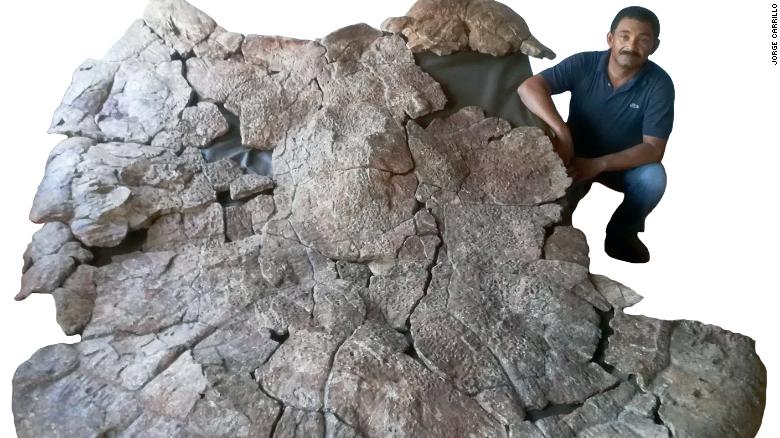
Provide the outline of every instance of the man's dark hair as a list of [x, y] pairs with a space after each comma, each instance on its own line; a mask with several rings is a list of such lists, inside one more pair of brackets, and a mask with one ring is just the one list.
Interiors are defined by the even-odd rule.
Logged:
[[649, 24], [652, 28], [656, 39], [659, 39], [660, 29], [660, 24], [656, 15], [650, 10], [640, 6], [629, 6], [618, 12], [611, 25], [610, 32], [614, 33], [620, 21], [624, 18], [630, 18]]

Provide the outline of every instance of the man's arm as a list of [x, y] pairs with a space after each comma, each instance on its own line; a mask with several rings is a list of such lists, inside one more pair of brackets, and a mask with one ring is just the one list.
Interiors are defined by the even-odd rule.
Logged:
[[573, 161], [573, 169], [570, 175], [575, 182], [593, 178], [602, 172], [617, 171], [633, 168], [645, 164], [662, 161], [665, 150], [668, 140], [648, 135], [643, 135], [643, 143], [638, 144], [627, 149], [614, 153], [594, 158], [578, 158]]
[[551, 91], [545, 80], [539, 75], [535, 75], [525, 80], [519, 87], [517, 91], [523, 104], [534, 114], [544, 121], [552, 130], [555, 135], [553, 142], [556, 151], [566, 166], [570, 163], [574, 157], [574, 151], [572, 138], [568, 127], [555, 107], [551, 97]]
[[638, 144], [622, 151], [600, 157], [604, 162], [605, 171], [616, 171], [628, 169], [645, 164], [656, 162], [660, 162], [664, 156], [667, 140], [660, 138], [647, 135], [643, 135], [643, 143]]

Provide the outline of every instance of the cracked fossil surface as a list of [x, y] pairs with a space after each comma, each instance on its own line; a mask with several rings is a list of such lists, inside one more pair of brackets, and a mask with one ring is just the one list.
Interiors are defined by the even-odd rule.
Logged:
[[506, 6], [490, 0], [419, 1], [406, 16], [386, 20], [381, 31], [365, 24], [348, 26], [316, 40], [231, 33], [184, 0], [155, 0], [101, 60], [88, 60], [77, 69], [49, 130], [69, 136], [52, 150], [29, 217], [40, 225], [25, 253], [20, 300], [32, 293], [52, 293], [63, 332], [82, 335], [80, 343], [44, 346], [18, 368], [13, 378], [13, 412], [18, 436], [131, 437], [462, 437], [754, 437], [760, 426], [765, 403], [766, 371], [749, 337], [695, 321], [668, 321], [623, 313], [642, 297], [620, 283], [589, 272], [588, 246], [581, 231], [561, 224], [560, 200], [571, 181], [540, 126], [515, 126], [475, 105], [442, 111], [453, 96], [414, 61], [422, 50], [442, 55], [465, 49], [495, 55], [555, 56], [531, 35], [523, 19]]

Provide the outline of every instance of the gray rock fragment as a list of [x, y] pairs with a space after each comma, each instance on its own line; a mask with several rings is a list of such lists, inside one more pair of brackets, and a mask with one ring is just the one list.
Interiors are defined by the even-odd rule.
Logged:
[[240, 206], [228, 206], [224, 208], [225, 224], [225, 236], [228, 241], [235, 241], [243, 239], [254, 234], [252, 223], [252, 213], [242, 205]]
[[188, 420], [188, 428], [191, 434], [196, 436], [265, 438], [270, 437], [282, 408], [280, 404], [266, 395], [248, 373], [227, 373], [219, 367], [207, 367], [205, 373], [210, 384], [203, 398], [197, 402]]
[[658, 416], [676, 437], [719, 436], [752, 437], [757, 435], [761, 422], [762, 407], [765, 403], [766, 369], [755, 353], [753, 340], [717, 327], [696, 322], [683, 320], [676, 323], [671, 336], [669, 353], [670, 365], [659, 374], [650, 385], [650, 391], [659, 397]]
[[178, 437], [186, 434], [186, 430], [184, 424], [177, 420], [163, 416], [156, 415], [152, 413], [144, 412], [132, 422], [128, 428], [124, 430], [123, 437], [145, 436], [152, 438], [157, 438]]
[[371, 310], [377, 311], [381, 314], [388, 325], [398, 330], [407, 330], [406, 323], [414, 306], [424, 296], [428, 275], [425, 262], [404, 262], [400, 261], [386, 272], [380, 275], [375, 275], [371, 277], [366, 297]]
[[322, 285], [316, 285], [313, 292], [314, 308], [312, 313], [315, 321], [328, 332], [343, 340], [352, 333], [366, 318], [368, 309], [363, 297], [364, 292], [361, 286], [339, 279], [333, 279]]
[[195, 45], [206, 39], [216, 29], [216, 23], [204, 13], [183, 0], [151, 0], [144, 11], [143, 16], [145, 22], [155, 33], [163, 38], [165, 42], [183, 56], [187, 56]]
[[60, 249], [57, 254], [63, 256], [67, 256], [72, 258], [79, 264], [89, 263], [93, 260], [93, 256], [92, 252], [82, 246], [80, 242], [74, 240], [64, 243]]
[[501, 386], [493, 388], [488, 388], [477, 394], [475, 398], [482, 408], [498, 421], [502, 424], [506, 426], [519, 423], [524, 419], [524, 411], [519, 404], [516, 396], [508, 386]]
[[436, 251], [439, 247], [441, 240], [437, 235], [426, 235], [424, 236], [410, 236], [406, 238], [398, 254], [398, 259], [405, 260], [426, 261], [429, 265], [434, 262]]
[[[429, 292], [412, 316], [412, 332], [426, 340], [418, 347], [421, 357], [432, 359], [440, 356], [441, 360], [433, 363], [435, 367], [450, 376], [458, 376], [470, 385], [470, 393], [480, 392], [480, 388], [503, 386], [509, 387], [518, 405], [526, 409], [541, 409], [549, 403], [559, 404], [572, 403], [586, 398], [615, 384], [617, 380], [591, 361], [599, 338], [598, 317], [592, 306], [574, 294], [564, 285], [546, 284], [544, 276], [535, 273], [521, 274], [483, 273], [475, 274], [453, 275], [442, 290], [437, 288], [435, 294], [443, 294], [448, 298], [443, 302]], [[425, 336], [426, 330], [416, 323], [429, 312], [433, 312], [439, 324], [472, 334], [468, 337]], [[461, 362], [447, 359], [453, 355], [444, 353], [454, 348], [467, 352], [470, 358]], [[479, 366], [469, 365], [495, 362], [492, 380], [486, 378]], [[464, 344], [470, 337], [472, 345], [458, 346], [457, 338]], [[545, 366], [554, 363], [555, 367]]]
[[242, 52], [247, 63], [259, 66], [273, 75], [255, 76], [235, 87], [225, 101], [225, 107], [240, 117], [242, 144], [258, 149], [267, 150], [274, 149], [286, 136], [291, 134], [304, 125], [308, 118], [318, 109], [322, 101], [322, 92], [315, 79], [325, 67], [324, 48], [311, 41], [275, 36], [247, 35], [242, 44]]
[[416, 230], [418, 235], [424, 236], [426, 235], [437, 234], [439, 230], [434, 217], [427, 209], [422, 209], [415, 213], [414, 217]]
[[192, 91], [182, 75], [182, 61], [175, 60], [154, 65], [138, 62], [126, 62], [121, 64], [114, 76], [109, 95], [96, 115], [97, 122], [103, 140], [148, 143], [159, 132], [165, 128], [175, 126], [179, 117], [190, 99]]
[[242, 170], [240, 165], [234, 161], [229, 159], [221, 159], [217, 161], [209, 163], [207, 163], [203, 166], [203, 171], [216, 192], [224, 192], [229, 190], [230, 183], [237, 178], [242, 175]]
[[257, 235], [261, 233], [265, 225], [275, 212], [274, 196], [261, 194], [252, 198], [242, 205], [242, 208], [249, 213], [253, 232]]
[[[89, 339], [75, 345], [81, 356], [81, 365], [96, 377], [108, 380], [113, 380], [122, 388], [133, 391], [149, 388], [151, 382], [160, 378], [153, 386], [166, 385], [168, 380], [177, 376], [179, 370], [188, 375], [183, 377], [195, 377], [197, 374], [184, 356], [189, 356], [189, 351], [183, 351], [203, 337], [210, 330], [206, 325], [195, 323], [190, 323], [171, 326], [157, 333], [137, 336], [126, 334], [119, 334]], [[150, 391], [156, 394], [160, 388], [150, 390]], [[182, 361], [186, 361], [188, 365], [184, 366]], [[168, 371], [173, 365], [173, 371]], [[167, 376], [161, 374], [167, 372]]]
[[18, 436], [50, 436], [52, 429], [71, 436], [97, 436], [110, 430], [123, 430], [140, 414], [141, 409], [132, 392], [124, 389], [115, 384], [107, 384], [89, 372], [89, 368], [80, 365], [79, 354], [73, 346], [64, 344], [57, 344], [38, 350], [26, 363], [19, 367], [14, 375], [13, 382], [14, 389], [12, 403], [16, 415], [15, 422]]
[[322, 414], [318, 412], [311, 412], [298, 409], [291, 407], [286, 407], [281, 417], [278, 422], [275, 432], [273, 436], [281, 438], [302, 438], [319, 436], [323, 436], [325, 431], [325, 422]]
[[545, 240], [544, 251], [545, 258], [549, 260], [562, 260], [580, 264], [585, 267], [589, 267], [590, 260], [588, 255], [589, 249], [586, 238], [583, 232], [573, 227], [560, 226], [553, 228], [553, 233]]
[[631, 289], [619, 283], [604, 276], [596, 274], [591, 274], [590, 277], [593, 284], [610, 304], [615, 307], [621, 309], [632, 306], [642, 300], [643, 297]]
[[227, 31], [220, 26], [217, 26], [207, 39], [195, 45], [193, 49], [195, 56], [205, 59], [223, 60], [235, 57], [240, 51], [244, 36], [241, 34]]
[[390, 258], [398, 251], [406, 237], [414, 234], [413, 215], [414, 206], [413, 195], [417, 179], [412, 175], [400, 176], [369, 168], [330, 173], [322, 173], [299, 185], [292, 206], [293, 212], [290, 223], [303, 243], [310, 245], [330, 257], [357, 261]]
[[344, 340], [323, 330], [299, 330], [280, 346], [278, 350], [265, 365], [258, 369], [258, 378], [263, 388], [273, 397], [281, 401], [287, 406], [310, 411], [323, 409], [323, 393], [329, 374], [329, 365], [336, 350]]
[[[497, 359], [486, 345], [482, 344], [476, 334], [456, 318], [443, 309], [430, 308], [424, 300], [411, 317], [412, 330], [418, 353], [428, 368], [446, 377], [459, 390], [469, 395], [477, 395], [492, 388], [497, 391], [500, 386], [510, 385]], [[476, 400], [482, 399], [481, 405], [490, 405], [492, 397], [487, 393]], [[442, 331], [450, 334], [448, 342], [441, 342], [439, 336]]]
[[[31, 243], [28, 246], [23, 256], [24, 264], [22, 271], [24, 272], [37, 260], [45, 256], [55, 254], [59, 252], [67, 242], [73, 241], [73, 236], [68, 226], [60, 222], [47, 222], [40, 229], [33, 234]], [[63, 252], [69, 252], [66, 248]]]
[[370, 269], [366, 264], [353, 263], [342, 261], [337, 261], [336, 266], [340, 278], [359, 285], [368, 286], [369, 284], [369, 280], [372, 274]]
[[270, 331], [259, 324], [259, 314], [251, 310], [239, 314], [232, 320], [198, 343], [192, 350], [194, 360], [204, 366], [221, 366], [227, 371], [246, 374], [252, 372], [265, 362], [278, 347], [278, 343], [272, 340]]
[[88, 59], [73, 73], [71, 85], [66, 92], [60, 105], [55, 112], [48, 132], [51, 133], [86, 137], [96, 139], [102, 139], [103, 137], [95, 116], [100, 112], [111, 92], [115, 74], [119, 68], [120, 64], [103, 62], [92, 59]]
[[120, 40], [112, 46], [102, 59], [102, 61], [116, 63], [130, 61], [137, 61], [155, 64], [172, 60], [175, 52], [173, 48], [166, 46], [163, 40], [158, 36], [146, 25], [144, 21], [139, 19], [133, 22]]
[[637, 383], [642, 390], [646, 391], [648, 382], [652, 381], [655, 376], [669, 364], [669, 344], [673, 325], [672, 321], [666, 321], [626, 314], [621, 311], [616, 311], [609, 324], [614, 333], [609, 340], [609, 345], [605, 354], [605, 362], [615, 366], [621, 371], [635, 375]]
[[271, 189], [275, 186], [273, 180], [267, 176], [252, 174], [245, 174], [235, 179], [231, 182], [229, 187], [231, 199], [237, 200], [245, 198], [260, 192], [266, 191]]
[[219, 203], [215, 202], [186, 213], [174, 213], [160, 217], [149, 228], [142, 247], [145, 252], [174, 250], [178, 248], [184, 249], [189, 247], [210, 246], [215, 246], [225, 242], [226, 232], [225, 217], [223, 209]]
[[362, 434], [354, 428], [341, 421], [334, 414], [325, 414], [325, 438], [364, 438], [364, 435]]
[[74, 206], [72, 200], [71, 181], [76, 177], [76, 168], [81, 159], [82, 154], [96, 143], [92, 140], [80, 137], [74, 137], [61, 141], [49, 154], [43, 179], [37, 189], [29, 215], [30, 222], [39, 223], [59, 221], [67, 223], [73, 215]]
[[[117, 331], [131, 332], [140, 335], [154, 332], [176, 323], [197, 321], [214, 325], [223, 323], [264, 293], [265, 287], [261, 279], [257, 263], [259, 236], [202, 250], [198, 249], [183, 250], [179, 253], [172, 251], [141, 253], [133, 253], [120, 260], [100, 268], [96, 275], [97, 294], [91, 320], [84, 330], [84, 337], [94, 337]], [[126, 309], [121, 315], [116, 315], [115, 308]]]
[[[90, 315], [92, 303], [94, 299], [94, 287], [90, 280], [85, 283], [82, 275], [68, 283], [73, 272], [93, 260], [93, 253], [82, 246], [80, 242], [76, 241], [69, 227], [61, 222], [47, 222], [34, 235], [23, 256], [24, 263], [21, 288], [15, 299], [22, 300], [34, 292], [53, 294], [57, 308], [57, 319], [66, 334], [72, 334], [81, 329]], [[83, 286], [85, 290], [77, 290]]]
[[[481, 409], [476, 401], [458, 392], [428, 371], [412, 358], [402, 353], [405, 347], [404, 337], [386, 326], [368, 323], [356, 330], [339, 349], [335, 356], [325, 392], [325, 408], [336, 415], [347, 424], [369, 436], [382, 436], [389, 433], [398, 436], [414, 436], [447, 437], [464, 435], [479, 437], [497, 437], [506, 436], [505, 429], [493, 420], [480, 413]], [[427, 406], [434, 406], [439, 415], [429, 415]]]
[[80, 265], [65, 281], [62, 286], [51, 292], [55, 302], [57, 322], [67, 336], [81, 333], [91, 318], [95, 299], [97, 294], [95, 286], [94, 277], [97, 268], [87, 265]]
[[152, 145], [164, 147], [178, 154], [185, 147], [203, 148], [211, 144], [213, 140], [227, 133], [229, 129], [228, 122], [219, 110], [217, 106], [209, 102], [201, 102], [194, 106], [183, 108], [180, 121], [171, 129], [159, 132], [152, 140]]
[[[563, 415], [549, 416], [537, 420], [534, 425], [541, 434], [530, 436], [571, 438], [586, 436], [595, 438], [601, 432], [606, 436], [621, 436], [615, 433], [624, 433], [628, 436], [636, 436], [637, 431], [649, 434], [646, 436], [668, 436], [668, 432], [664, 426], [656, 424], [653, 420], [651, 411], [643, 414], [637, 414], [634, 407], [638, 398], [644, 399], [644, 395], [638, 392], [634, 386], [627, 382], [623, 382], [615, 387], [589, 398], [572, 412]], [[623, 416], [625, 407], [630, 407], [632, 415]]]
[[523, 268], [523, 272], [537, 277], [548, 283], [570, 291], [592, 305], [597, 309], [603, 312], [608, 312], [611, 308], [611, 304], [601, 295], [596, 287], [589, 281], [587, 268], [579, 264], [565, 261], [545, 260], [539, 260], [526, 264]]
[[[70, 184], [70, 190], [59, 191], [56, 196], [44, 195], [37, 196], [30, 215], [39, 221], [61, 220], [70, 224], [71, 231], [77, 239], [89, 246], [113, 246], [119, 244], [131, 230], [148, 226], [153, 219], [164, 214], [198, 208], [215, 199], [214, 191], [201, 170], [203, 159], [197, 151], [191, 147], [178, 156], [163, 148], [131, 143], [120, 143], [86, 144], [80, 143], [73, 146], [79, 148], [80, 157], [56, 155], [49, 164], [54, 165], [61, 157], [66, 163], [76, 162], [76, 171], [62, 175], [58, 180]], [[47, 190], [49, 182], [45, 176], [38, 190], [42, 192]]]
[[23, 274], [21, 282], [21, 289], [14, 299], [19, 300], [25, 299], [30, 293], [50, 293], [60, 286], [76, 267], [76, 263], [72, 257], [55, 254], [53, 255], [46, 255], [35, 261], [35, 264], [31, 267]]
[[280, 336], [289, 335], [305, 329], [311, 326], [312, 312], [314, 308], [314, 300], [311, 291], [295, 286], [279, 289], [278, 292], [261, 301], [254, 303], [251, 308], [257, 318], [259, 326], [268, 328], [276, 335]]
[[493, 205], [472, 205], [452, 203], [446, 206], [443, 214], [445, 225], [444, 240], [448, 248], [448, 255], [454, 265], [470, 265], [482, 270], [516, 272], [520, 265], [540, 258], [544, 237], [544, 227], [551, 225], [560, 219], [560, 208], [553, 204], [547, 204], [537, 207], [512, 207]]
[[224, 103], [235, 89], [241, 84], [251, 80], [259, 80], [268, 74], [265, 69], [248, 63], [232, 60], [212, 60], [205, 58], [192, 57], [186, 60], [186, 78], [201, 101], [210, 101], [216, 103]]

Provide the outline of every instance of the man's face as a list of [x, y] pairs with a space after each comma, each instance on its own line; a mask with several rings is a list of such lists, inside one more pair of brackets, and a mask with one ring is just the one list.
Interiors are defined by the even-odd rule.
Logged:
[[651, 25], [631, 18], [623, 18], [618, 24], [614, 33], [610, 32], [607, 36], [607, 41], [611, 50], [611, 57], [622, 67], [629, 69], [638, 68], [644, 64], [657, 47], [656, 40]]

